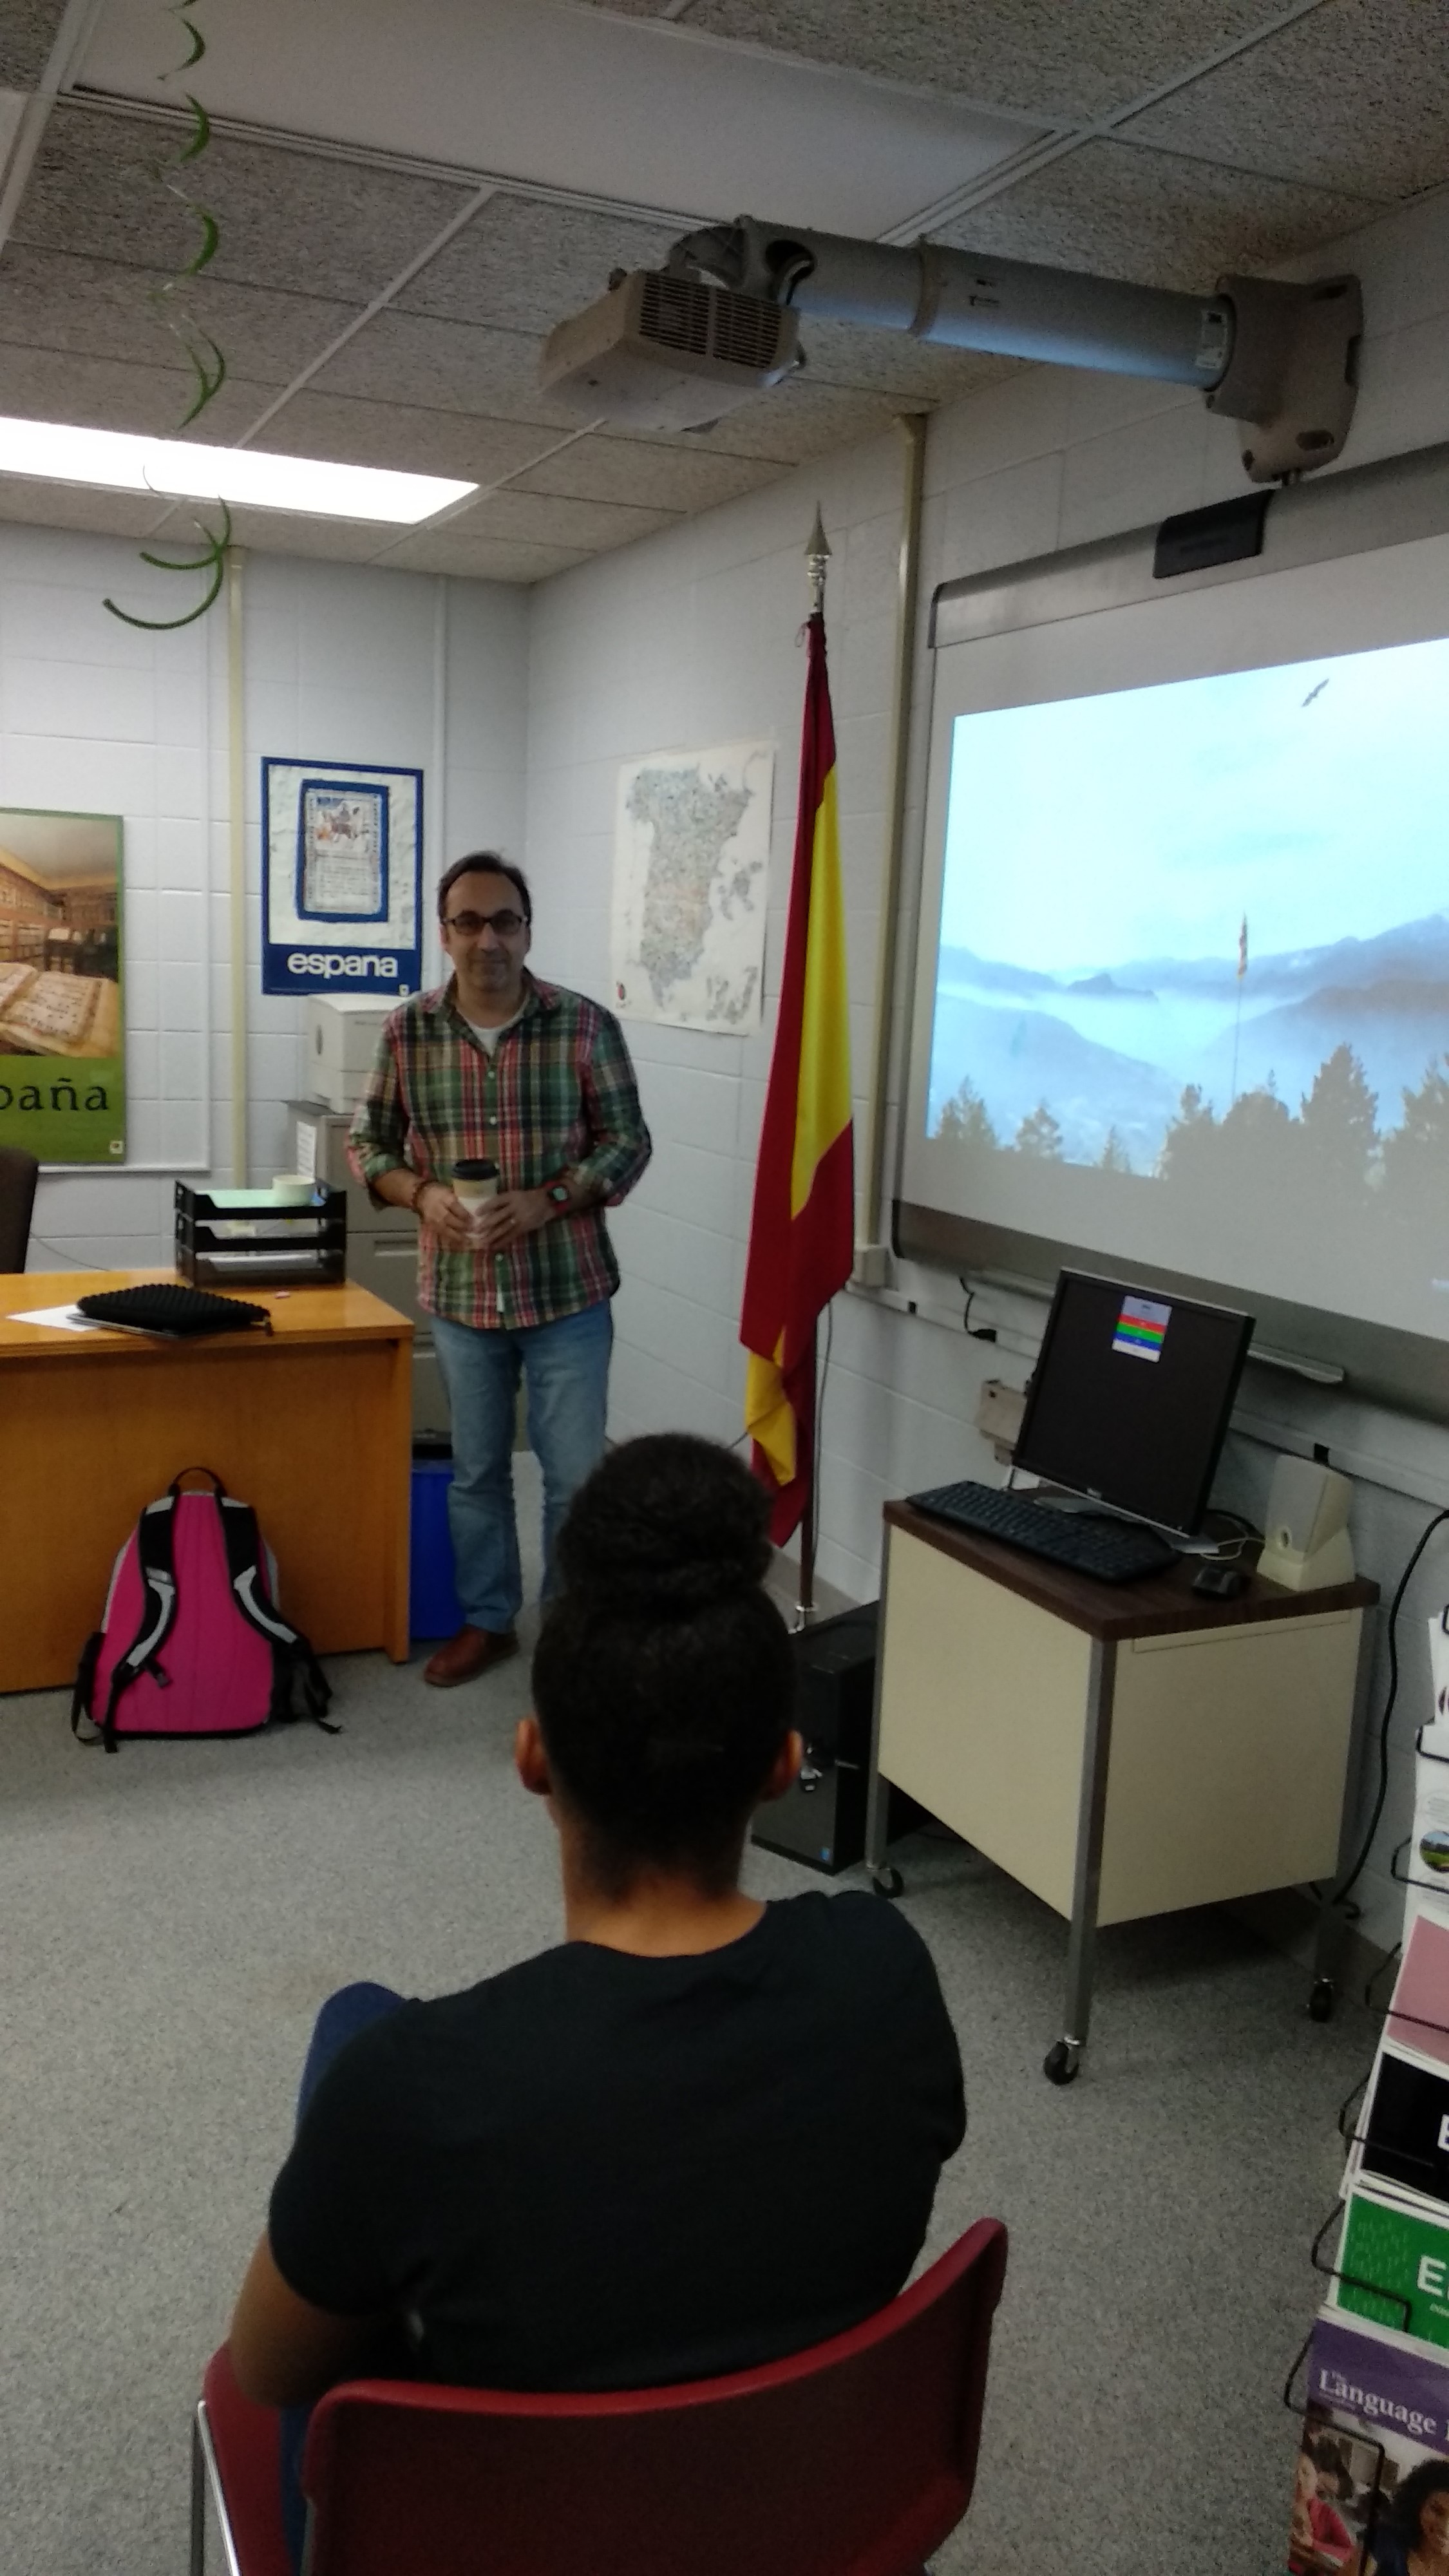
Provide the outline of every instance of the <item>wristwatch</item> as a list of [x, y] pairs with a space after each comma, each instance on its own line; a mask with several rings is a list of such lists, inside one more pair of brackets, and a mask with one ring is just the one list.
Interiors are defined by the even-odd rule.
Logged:
[[570, 1208], [573, 1204], [571, 1191], [565, 1181], [557, 1180], [546, 1187], [546, 1195], [553, 1207], [561, 1211]]

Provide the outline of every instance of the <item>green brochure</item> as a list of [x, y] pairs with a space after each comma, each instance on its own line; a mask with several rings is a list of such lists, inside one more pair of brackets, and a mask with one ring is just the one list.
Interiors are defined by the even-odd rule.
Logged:
[[1433, 2219], [1356, 2191], [1351, 2195], [1338, 2261], [1337, 2306], [1439, 2346], [1449, 2346], [1449, 2228]]

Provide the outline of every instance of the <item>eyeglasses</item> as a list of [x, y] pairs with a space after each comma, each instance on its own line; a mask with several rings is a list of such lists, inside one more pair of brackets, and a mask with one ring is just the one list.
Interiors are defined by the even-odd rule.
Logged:
[[445, 918], [443, 926], [469, 939], [478, 937], [488, 928], [500, 939], [512, 938], [527, 926], [524, 916], [509, 907], [490, 914], [479, 914], [468, 910]]

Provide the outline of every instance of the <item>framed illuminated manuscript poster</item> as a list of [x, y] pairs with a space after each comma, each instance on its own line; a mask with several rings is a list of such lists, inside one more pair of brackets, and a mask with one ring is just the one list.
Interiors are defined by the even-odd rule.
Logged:
[[0, 807], [0, 1144], [22, 1146], [47, 1163], [117, 1163], [125, 1156], [125, 1082], [121, 968], [122, 824], [117, 816]]
[[262, 991], [269, 993], [333, 993], [403, 998], [419, 989], [421, 978], [422, 772], [414, 769], [269, 758], [262, 761]]

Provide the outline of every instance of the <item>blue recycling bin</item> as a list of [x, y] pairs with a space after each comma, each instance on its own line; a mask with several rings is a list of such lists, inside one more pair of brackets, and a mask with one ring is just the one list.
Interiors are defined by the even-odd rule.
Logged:
[[465, 1618], [455, 1588], [453, 1552], [448, 1520], [448, 1493], [453, 1474], [452, 1458], [414, 1458], [411, 1481], [410, 1630], [412, 1638], [430, 1640], [453, 1636]]

